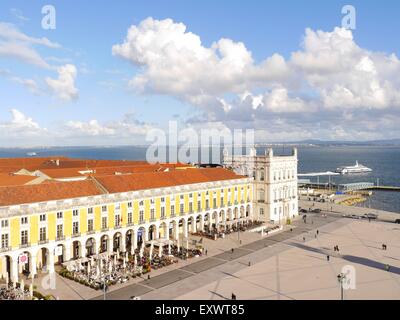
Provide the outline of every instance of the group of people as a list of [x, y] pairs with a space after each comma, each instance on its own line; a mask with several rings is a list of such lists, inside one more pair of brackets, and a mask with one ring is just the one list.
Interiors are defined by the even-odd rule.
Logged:
[[11, 283], [0, 288], [0, 300], [31, 300], [31, 296], [29, 290], [24, 290], [20, 287], [14, 288]]

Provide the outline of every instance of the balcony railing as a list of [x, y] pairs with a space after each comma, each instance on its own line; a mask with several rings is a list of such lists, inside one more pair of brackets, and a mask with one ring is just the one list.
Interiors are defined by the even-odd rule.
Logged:
[[95, 230], [91, 230], [86, 233], [89, 235], [94, 234], [97, 232]]
[[39, 240], [38, 243], [39, 245], [46, 244], [50, 241], [47, 239], [43, 240]]
[[100, 230], [103, 232], [109, 231], [109, 228], [107, 227], [105, 227]]
[[140, 225], [145, 224], [145, 220], [140, 220], [139, 223]]
[[176, 216], [175, 213], [171, 213], [170, 216], [171, 218]]
[[56, 239], [56, 241], [61, 241], [65, 240], [65, 236], [57, 236]]
[[79, 231], [78, 233], [74, 233], [70, 236], [73, 238], [80, 237], [81, 235], [81, 234]]
[[30, 242], [26, 242], [28, 243], [22, 244], [21, 243], [20, 248], [25, 248], [30, 247], [31, 243], [30, 245]]
[[11, 247], [9, 246], [5, 247], [1, 247], [0, 249], [0, 252], [4, 252], [11, 251]]
[[121, 225], [117, 225], [113, 227], [115, 228], [113, 229], [119, 229], [123, 227]]
[[135, 226], [134, 225], [134, 223], [132, 222], [128, 223], [127, 222], [127, 227]]

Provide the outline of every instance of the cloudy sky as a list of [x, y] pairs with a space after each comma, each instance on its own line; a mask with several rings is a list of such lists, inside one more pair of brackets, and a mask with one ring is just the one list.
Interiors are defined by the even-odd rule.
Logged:
[[351, 1], [356, 10], [356, 30], [342, 28], [344, 1], [237, 1], [154, 1], [103, 1], [95, 5], [90, 1], [79, 4], [68, 1], [51, 1], [56, 11], [56, 29], [48, 30], [42, 28], [44, 1], [4, 1], [0, 1], [0, 146], [136, 144], [144, 144], [146, 133], [155, 128], [167, 129], [169, 121], [177, 121], [179, 128], [255, 128], [257, 141], [293, 141], [307, 139], [365, 140], [400, 138], [400, 44], [398, 40], [400, 4], [396, 1]]

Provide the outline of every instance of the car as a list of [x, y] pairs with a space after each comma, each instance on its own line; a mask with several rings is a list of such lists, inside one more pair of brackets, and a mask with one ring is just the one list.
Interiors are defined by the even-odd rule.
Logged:
[[315, 213], [320, 213], [321, 211], [321, 209], [317, 208], [315, 209], [313, 209], [312, 212]]
[[396, 219], [394, 222], [394, 223], [399, 224], [400, 224], [400, 219]]
[[305, 209], [300, 209], [299, 212], [302, 213], [307, 213], [307, 210]]
[[377, 219], [378, 217], [378, 215], [373, 213], [368, 213], [364, 214], [364, 217], [368, 219]]
[[351, 218], [356, 219], [362, 219], [362, 216], [356, 215], [357, 214], [354, 214], [350, 215]]

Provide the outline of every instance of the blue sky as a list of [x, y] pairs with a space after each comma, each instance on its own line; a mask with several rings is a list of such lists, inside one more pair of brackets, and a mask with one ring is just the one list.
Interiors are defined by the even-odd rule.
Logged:
[[[394, 77], [400, 69], [398, 59], [400, 42], [395, 40], [399, 30], [399, 1], [198, 1], [96, 1], [51, 1], [56, 10], [56, 30], [45, 30], [41, 28], [42, 8], [48, 1], [4, 1], [0, 3], [0, 77], [0, 146], [118, 144], [142, 143], [147, 131], [156, 127], [165, 128], [169, 120], [178, 120], [181, 127], [253, 128], [257, 130], [256, 139], [262, 141], [287, 141], [310, 138], [356, 140], [400, 138], [400, 132], [396, 124], [400, 118], [399, 80]], [[356, 29], [349, 34], [334, 29], [341, 26], [341, 9], [347, 3], [356, 8]], [[169, 54], [157, 45], [170, 37], [176, 51]], [[39, 58], [46, 66], [19, 55], [24, 49]], [[136, 26], [138, 31], [129, 42], [126, 38], [130, 26]], [[149, 30], [158, 34], [150, 46], [143, 39], [149, 36]], [[191, 33], [201, 40], [201, 44], [188, 45], [193, 37], [184, 34]], [[337, 50], [336, 42], [346, 40], [346, 50]], [[146, 83], [145, 87], [130, 82], [138, 78]], [[280, 57], [272, 60], [263, 68], [263, 62], [275, 55]], [[127, 52], [122, 49], [124, 42], [133, 51]], [[197, 54], [214, 56], [197, 60]], [[174, 28], [180, 23], [186, 27], [185, 31]], [[150, 24], [139, 26], [151, 16]], [[220, 39], [229, 39], [230, 43], [219, 43]], [[15, 42], [22, 49], [13, 51]], [[29, 36], [29, 41], [14, 37]], [[47, 38], [51, 45], [38, 41]], [[309, 38], [309, 48], [302, 45]], [[324, 59], [333, 65], [326, 68]], [[214, 77], [211, 70], [219, 70]]]

